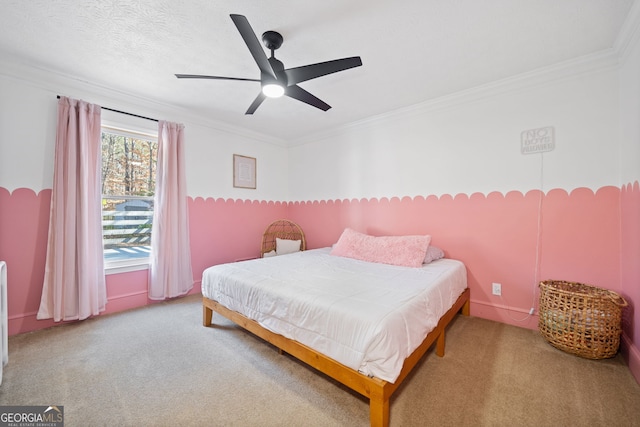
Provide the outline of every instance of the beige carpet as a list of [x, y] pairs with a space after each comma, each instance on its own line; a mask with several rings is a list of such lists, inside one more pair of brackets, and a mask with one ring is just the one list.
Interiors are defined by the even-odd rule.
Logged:
[[[0, 389], [0, 405], [64, 405], [65, 426], [368, 426], [368, 401], [238, 328], [218, 315], [214, 315], [215, 328], [202, 327], [200, 296], [192, 296], [174, 301], [37, 332], [9, 337], [9, 360]], [[640, 426], [640, 388], [619, 356], [610, 360], [593, 361], [566, 354], [548, 345], [537, 332], [471, 317], [458, 316], [448, 330], [446, 356], [439, 359], [431, 350], [391, 399], [391, 426]]]

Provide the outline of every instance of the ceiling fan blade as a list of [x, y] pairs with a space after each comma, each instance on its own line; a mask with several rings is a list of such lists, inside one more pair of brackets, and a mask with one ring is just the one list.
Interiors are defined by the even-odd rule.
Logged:
[[308, 65], [294, 68], [286, 69], [285, 72], [287, 76], [289, 85], [294, 85], [298, 83], [329, 74], [360, 66], [362, 65], [361, 57], [349, 57], [325, 62]]
[[265, 53], [246, 17], [242, 15], [232, 14], [230, 16], [245, 42], [254, 59], [262, 73], [269, 75], [275, 79], [276, 77], [275, 73], [271, 66]]
[[203, 79], [209, 79], [228, 80], [247, 81], [251, 81], [260, 82], [260, 80], [258, 79], [240, 78], [231, 77], [215, 76], [203, 75], [181, 74], [176, 74], [174, 75], [178, 78]]
[[320, 109], [326, 111], [332, 107], [316, 97], [300, 87], [296, 85], [292, 85], [285, 88], [285, 94], [290, 97], [298, 100]]
[[261, 91], [252, 103], [246, 112], [245, 115], [252, 115], [265, 99], [266, 97]]

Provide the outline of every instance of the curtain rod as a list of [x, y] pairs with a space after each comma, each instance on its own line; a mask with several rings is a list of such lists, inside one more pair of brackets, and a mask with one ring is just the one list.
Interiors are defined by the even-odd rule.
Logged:
[[[110, 111], [139, 118], [148, 120], [156, 122], [160, 121], [157, 119], [147, 117], [127, 112], [109, 108], [101, 106], [101, 108]], [[57, 99], [59, 99], [62, 97], [59, 95], [57, 95]]]

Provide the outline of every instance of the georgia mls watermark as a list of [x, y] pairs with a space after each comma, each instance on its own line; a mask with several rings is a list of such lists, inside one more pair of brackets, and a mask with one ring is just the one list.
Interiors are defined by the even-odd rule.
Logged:
[[0, 427], [64, 427], [64, 406], [0, 406]]

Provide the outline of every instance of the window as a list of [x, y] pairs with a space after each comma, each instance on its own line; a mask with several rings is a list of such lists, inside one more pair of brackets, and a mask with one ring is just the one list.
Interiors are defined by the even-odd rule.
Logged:
[[153, 217], [153, 197], [155, 190], [155, 177], [157, 158], [157, 136], [145, 134], [109, 127], [102, 125], [102, 190], [103, 238], [105, 269], [130, 268], [134, 266], [146, 267], [150, 251], [152, 223]]

